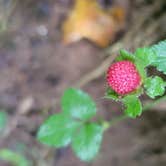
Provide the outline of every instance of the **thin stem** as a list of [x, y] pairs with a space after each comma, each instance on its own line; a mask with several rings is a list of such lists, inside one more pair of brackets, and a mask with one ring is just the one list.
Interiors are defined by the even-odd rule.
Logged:
[[143, 110], [143, 111], [150, 110], [148, 109], [152, 108], [157, 105], [163, 101], [165, 101], [166, 99], [166, 95], [164, 96], [159, 98], [153, 102], [148, 103], [144, 105]]
[[[110, 121], [104, 121], [103, 125], [105, 130], [114, 125], [128, 118], [130, 118], [126, 115], [122, 115]], [[166, 96], [162, 96], [164, 97], [161, 97], [158, 99], [152, 102], [148, 103], [143, 106], [143, 112], [148, 110], [152, 108], [160, 103], [165, 100], [166, 100]]]

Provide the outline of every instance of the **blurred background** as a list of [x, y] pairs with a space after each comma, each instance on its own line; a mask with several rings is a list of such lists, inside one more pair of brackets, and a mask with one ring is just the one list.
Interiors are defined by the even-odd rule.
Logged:
[[[43, 121], [50, 115], [60, 111], [59, 100], [65, 89], [72, 86], [80, 88], [86, 91], [94, 98], [98, 105], [99, 115], [108, 120], [113, 117], [121, 114], [121, 106], [117, 103], [103, 99], [104, 94], [106, 89], [105, 72], [108, 66], [114, 59], [120, 49], [124, 48], [130, 51], [134, 51], [136, 47], [147, 46], [156, 43], [166, 37], [166, 0], [70, 0], [0, 0], [0, 157], [3, 156], [9, 161], [0, 160], [0, 166], [9, 166], [14, 165], [27, 166], [24, 164], [35, 166], [122, 166], [166, 166], [166, 102], [161, 103], [135, 120], [126, 120], [111, 128], [105, 133], [102, 145], [99, 154], [92, 163], [83, 163], [74, 155], [70, 148], [59, 149], [49, 148], [37, 142], [36, 137], [37, 130]], [[146, 96], [142, 96], [143, 101], [148, 102], [149, 100]], [[155, 69], [151, 68], [149, 73], [156, 73]], [[161, 73], [157, 73], [163, 78], [166, 79]]]

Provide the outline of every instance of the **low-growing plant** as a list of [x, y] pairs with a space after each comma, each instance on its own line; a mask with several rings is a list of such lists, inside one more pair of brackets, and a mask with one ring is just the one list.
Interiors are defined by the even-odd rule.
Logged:
[[49, 146], [58, 148], [67, 146], [71, 144], [72, 149], [79, 158], [84, 161], [91, 161], [97, 154], [100, 148], [104, 132], [110, 127], [120, 121], [126, 118], [135, 118], [141, 115], [143, 111], [147, 109], [162, 100], [166, 99], [166, 96], [158, 98], [151, 103], [142, 106], [142, 104], [139, 98], [142, 94], [147, 94], [150, 98], [154, 99], [159, 96], [163, 96], [165, 92], [166, 82], [160, 77], [156, 75], [149, 75], [148, 70], [148, 66], [156, 67], [156, 69], [166, 75], [166, 40], [150, 47], [139, 48], [133, 53], [129, 52], [125, 50], [120, 50], [120, 55], [116, 58], [115, 63], [111, 64], [107, 72], [107, 76], [108, 88], [106, 93], [104, 97], [108, 99], [114, 100], [116, 102], [121, 102], [125, 106], [125, 110], [123, 111], [123, 115], [115, 119], [108, 121], [103, 120], [97, 121], [91, 120], [96, 114], [97, 111], [95, 103], [89, 95], [82, 91], [78, 89], [70, 88], [65, 91], [61, 99], [61, 104], [62, 112], [50, 116], [41, 126], [38, 132], [37, 137], [40, 142]]

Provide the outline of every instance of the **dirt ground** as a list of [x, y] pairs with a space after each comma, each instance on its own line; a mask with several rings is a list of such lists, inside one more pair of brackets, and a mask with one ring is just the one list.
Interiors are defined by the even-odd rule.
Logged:
[[[49, 148], [38, 143], [36, 139], [36, 133], [40, 125], [46, 117], [59, 111], [59, 99], [65, 89], [74, 85], [82, 76], [101, 64], [104, 58], [103, 49], [99, 48], [89, 41], [85, 40], [65, 46], [62, 42], [62, 37], [61, 26], [65, 18], [71, 9], [72, 4], [72, 0], [37, 0], [36, 2], [25, 0], [24, 3], [20, 2], [8, 20], [9, 26], [7, 30], [0, 34], [0, 107], [6, 110], [9, 115], [9, 122], [5, 136], [0, 139], [0, 148], [7, 148], [24, 153], [27, 158], [32, 161], [34, 166], [127, 166], [166, 166], [166, 111], [160, 109], [160, 105], [158, 108], [145, 113], [139, 118], [135, 120], [126, 120], [113, 127], [106, 133], [105, 133], [100, 153], [92, 163], [83, 163], [74, 155], [70, 148], [59, 149]], [[102, 99], [106, 89], [105, 76], [102, 76], [81, 87], [94, 98], [98, 105], [98, 115], [108, 119], [121, 113], [121, 106], [117, 103]], [[7, 166], [8, 163], [0, 161], [0, 166]], [[126, 0], [122, 3], [128, 8], [129, 2]], [[123, 33], [120, 37], [123, 37]]]

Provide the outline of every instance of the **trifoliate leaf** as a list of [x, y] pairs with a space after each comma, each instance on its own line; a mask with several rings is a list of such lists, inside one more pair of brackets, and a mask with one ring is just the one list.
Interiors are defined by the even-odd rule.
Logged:
[[0, 159], [4, 160], [8, 162], [9, 162], [15, 166], [31, 166], [31, 163], [23, 156], [17, 153], [7, 149], [1, 149], [0, 152]]
[[123, 102], [126, 108], [125, 110], [125, 114], [130, 117], [132, 118], [136, 118], [136, 117], [141, 115], [142, 111], [142, 106], [140, 100], [134, 95], [129, 95], [123, 98]]
[[68, 145], [71, 141], [73, 134], [79, 125], [79, 123], [72, 120], [68, 117], [67, 116], [60, 113], [55, 115], [54, 115], [47, 119], [45, 123], [43, 124], [42, 125], [39, 130], [38, 133], [37, 138], [38, 136], [38, 140], [44, 144], [45, 144], [57, 147], [64, 147]]
[[62, 99], [61, 103], [62, 109], [65, 113], [70, 115], [74, 118], [84, 120], [90, 119], [92, 117], [96, 114], [96, 107], [95, 102], [91, 99], [89, 95], [84, 92], [83, 91], [71, 88], [65, 91], [63, 97], [62, 95]]
[[157, 67], [157, 69], [165, 74], [166, 74], [166, 40], [165, 40], [161, 42], [160, 42], [157, 44], [151, 47], [151, 49], [155, 52], [157, 57], [154, 63], [152, 64]]
[[144, 86], [146, 90], [147, 95], [152, 98], [155, 98], [157, 96], [162, 96], [164, 94], [165, 90], [165, 82], [162, 80], [163, 79], [157, 76], [154, 77], [150, 77], [146, 79]]
[[76, 154], [81, 160], [85, 161], [89, 161], [93, 159], [97, 154], [99, 150], [100, 146], [102, 140], [103, 128], [97, 124], [93, 123], [89, 124], [87, 124], [81, 128], [77, 135], [73, 138], [72, 147], [72, 148]]
[[156, 61], [156, 56], [155, 52], [151, 49], [149, 48], [145, 48], [145, 47], [143, 48], [138, 48], [135, 53], [134, 56], [135, 54], [136, 60], [137, 62], [138, 60], [138, 64], [139, 63], [144, 67], [145, 67], [151, 64]]

